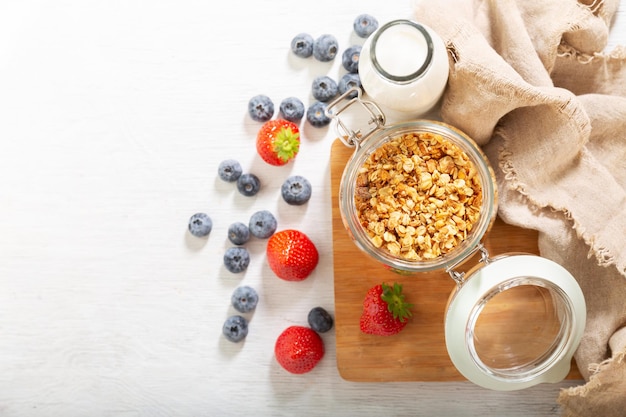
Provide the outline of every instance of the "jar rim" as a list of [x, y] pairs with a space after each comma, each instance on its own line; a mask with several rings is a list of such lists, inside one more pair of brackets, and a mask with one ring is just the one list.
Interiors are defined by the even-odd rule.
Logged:
[[[544, 382], [558, 382], [566, 376], [570, 369], [571, 358], [581, 339], [586, 322], [586, 306], [584, 296], [574, 277], [562, 266], [553, 261], [533, 254], [513, 253], [499, 256], [488, 263], [469, 272], [463, 285], [452, 293], [445, 314], [445, 337], [447, 351], [456, 369], [469, 380], [486, 388], [501, 390], [514, 390], [526, 388]], [[505, 316], [512, 300], [526, 297], [525, 293], [510, 292], [524, 287], [543, 290], [534, 296], [539, 299], [543, 298], [546, 303], [546, 314], [551, 314], [558, 326], [558, 331], [552, 329], [543, 334], [545, 340], [537, 346], [518, 352], [521, 356], [515, 357], [513, 347], [505, 346], [510, 340], [499, 331], [489, 328], [490, 323], [496, 323]], [[488, 314], [486, 328], [477, 334], [477, 324], [483, 308], [493, 300], [495, 304]], [[491, 339], [480, 340], [489, 330], [503, 346], [492, 352], [495, 345]], [[520, 343], [526, 334], [516, 333], [516, 328], [512, 332], [512, 343]], [[531, 322], [528, 333], [535, 331], [536, 322]], [[494, 298], [509, 292], [502, 301]], [[529, 334], [529, 339], [540, 334]], [[477, 349], [476, 343], [481, 343], [481, 348]], [[552, 334], [552, 340], [545, 339]], [[550, 293], [548, 298], [544, 291]], [[495, 353], [497, 357], [489, 357]]]
[[[497, 190], [494, 173], [485, 155], [475, 142], [461, 131], [448, 124], [438, 121], [422, 119], [387, 127], [376, 133], [361, 143], [345, 168], [342, 176], [339, 194], [339, 204], [342, 220], [352, 239], [361, 250], [381, 263], [386, 267], [400, 273], [413, 273], [437, 270], [458, 264], [473, 252], [493, 223], [497, 212]], [[370, 154], [383, 144], [405, 133], [433, 133], [438, 134], [455, 144], [466, 153], [476, 168], [481, 180], [482, 192], [482, 201], [479, 219], [466, 239], [450, 252], [428, 260], [409, 260], [394, 256], [389, 252], [374, 245], [356, 216], [355, 194], [358, 171]]]
[[[379, 28], [372, 36], [370, 47], [370, 53], [372, 64], [378, 73], [389, 81], [400, 83], [405, 83], [413, 81], [423, 76], [432, 63], [434, 51], [434, 46], [432, 38], [426, 29], [420, 24], [414, 21], [406, 19], [397, 19], [386, 23]], [[385, 70], [380, 63], [376, 50], [377, 44], [380, 37], [387, 29], [399, 25], [408, 25], [418, 30], [425, 39], [427, 47], [427, 53], [423, 63], [417, 70], [410, 74], [401, 76], [392, 74]]]
[[[522, 382], [533, 378], [550, 369], [554, 362], [562, 358], [572, 336], [574, 311], [571, 300], [560, 286], [546, 279], [538, 277], [520, 276], [511, 279], [490, 289], [471, 309], [467, 323], [465, 337], [466, 346], [476, 367], [495, 378], [505, 382], [510, 381]], [[492, 298], [505, 292], [523, 286], [531, 286], [548, 290], [552, 297], [555, 305], [560, 307], [559, 316], [561, 321], [559, 329], [550, 346], [535, 358], [525, 363], [514, 366], [502, 367], [492, 366], [487, 363], [486, 358], [481, 357], [476, 345], [478, 338], [476, 337], [478, 321], [482, 311]], [[512, 351], [506, 353], [513, 355]]]

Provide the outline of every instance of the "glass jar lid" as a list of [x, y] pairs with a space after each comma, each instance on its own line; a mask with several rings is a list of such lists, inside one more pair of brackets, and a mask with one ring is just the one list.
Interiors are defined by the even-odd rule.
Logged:
[[467, 379], [483, 387], [496, 390], [514, 390], [526, 388], [544, 382], [558, 382], [566, 376], [570, 369], [571, 359], [581, 339], [586, 319], [586, 307], [583, 294], [575, 279], [565, 268], [550, 260], [534, 255], [519, 254], [494, 258], [470, 271], [452, 296], [445, 316], [445, 334], [447, 350], [454, 365]]

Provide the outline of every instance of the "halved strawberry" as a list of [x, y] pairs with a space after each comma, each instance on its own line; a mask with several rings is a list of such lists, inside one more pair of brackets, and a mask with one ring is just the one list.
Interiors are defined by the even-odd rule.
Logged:
[[294, 158], [298, 154], [300, 146], [300, 134], [297, 125], [292, 122], [282, 119], [275, 119], [267, 121], [263, 124], [257, 135], [257, 141], [256, 143], [257, 151], [263, 160], [269, 164], [276, 166], [284, 165]]
[[397, 334], [405, 327], [408, 322], [408, 318], [412, 315], [410, 309], [412, 305], [406, 302], [404, 294], [402, 294], [402, 286], [396, 282], [392, 286], [382, 283], [369, 289], [363, 303], [363, 310], [360, 322], [360, 328], [362, 332], [369, 334], [387, 336]]
[[313, 242], [303, 232], [292, 229], [287, 229], [275, 233], [269, 238], [266, 250], [267, 259], [270, 267], [275, 274], [280, 278], [289, 281], [301, 281], [308, 277], [315, 268], [319, 259], [319, 254]]

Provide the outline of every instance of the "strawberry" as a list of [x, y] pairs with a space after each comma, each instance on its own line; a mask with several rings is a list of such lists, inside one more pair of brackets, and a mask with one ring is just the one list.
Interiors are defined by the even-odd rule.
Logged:
[[292, 122], [282, 119], [275, 119], [267, 121], [263, 124], [257, 135], [257, 141], [256, 143], [257, 151], [264, 161], [271, 165], [279, 166], [284, 165], [294, 158], [299, 151], [300, 143], [300, 134], [297, 125]]
[[402, 286], [396, 282], [392, 286], [382, 283], [369, 289], [363, 303], [363, 312], [360, 321], [360, 328], [362, 332], [369, 334], [387, 336], [393, 335], [398, 333], [405, 327], [408, 322], [408, 318], [412, 315], [410, 309], [412, 305], [406, 302], [404, 294], [402, 294]]
[[319, 258], [318, 252], [313, 242], [303, 232], [292, 229], [287, 229], [274, 233], [268, 240], [266, 251], [267, 258], [269, 265], [272, 270], [279, 278], [289, 281], [301, 281], [308, 277], [317, 265]]
[[279, 364], [287, 371], [294, 374], [302, 374], [311, 371], [323, 357], [325, 352], [323, 341], [317, 332], [307, 327], [301, 326], [290, 326], [281, 333], [277, 339], [275, 345], [275, 356]]

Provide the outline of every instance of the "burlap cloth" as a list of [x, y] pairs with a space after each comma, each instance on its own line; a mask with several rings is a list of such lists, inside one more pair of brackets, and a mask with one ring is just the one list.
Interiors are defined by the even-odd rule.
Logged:
[[618, 0], [421, 0], [414, 3], [416, 20], [431, 27], [445, 40], [450, 62], [450, 76], [440, 112], [443, 120], [462, 129], [482, 145], [496, 171], [499, 189], [499, 214], [507, 223], [538, 230], [540, 254], [563, 265], [577, 278], [585, 294], [588, 318], [585, 334], [575, 356], [578, 366], [586, 381], [583, 385], [561, 391], [558, 400], [563, 416], [608, 417], [626, 417], [626, 181], [626, 49], [617, 48], [609, 53], [603, 53]]

